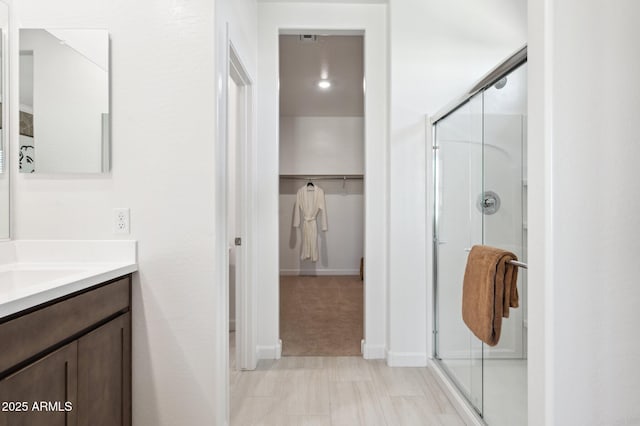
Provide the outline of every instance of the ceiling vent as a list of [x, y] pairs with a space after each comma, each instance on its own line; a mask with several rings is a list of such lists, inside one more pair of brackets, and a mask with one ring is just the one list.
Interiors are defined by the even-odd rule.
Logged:
[[299, 35], [299, 40], [302, 42], [317, 42], [318, 38], [318, 35], [304, 34], [303, 35]]

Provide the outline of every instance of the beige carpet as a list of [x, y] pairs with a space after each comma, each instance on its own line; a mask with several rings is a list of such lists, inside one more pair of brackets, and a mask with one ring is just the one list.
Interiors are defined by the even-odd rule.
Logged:
[[286, 356], [333, 356], [360, 355], [360, 344], [363, 337], [363, 283], [358, 276], [281, 276], [280, 281], [280, 334], [283, 344], [282, 353]]

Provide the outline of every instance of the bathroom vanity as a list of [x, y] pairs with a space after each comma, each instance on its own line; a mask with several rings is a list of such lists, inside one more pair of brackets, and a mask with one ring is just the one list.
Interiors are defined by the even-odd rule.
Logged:
[[[0, 426], [17, 425], [43, 426], [68, 425], [131, 425], [131, 273], [136, 270], [135, 255], [135, 242], [126, 241], [100, 242], [15, 242], [10, 242], [20, 260], [0, 264]], [[45, 251], [58, 254], [48, 256], [48, 262], [42, 262]], [[0, 246], [0, 259], [6, 254]]]

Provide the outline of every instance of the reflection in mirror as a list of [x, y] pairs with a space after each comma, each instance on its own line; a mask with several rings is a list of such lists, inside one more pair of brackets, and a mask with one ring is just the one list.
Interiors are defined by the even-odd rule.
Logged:
[[110, 144], [109, 95], [109, 38], [107, 30], [45, 29], [20, 29], [20, 143], [18, 156], [20, 173], [100, 173], [109, 171]]
[[8, 43], [7, 33], [8, 35], [9, 9], [6, 3], [0, 1], [0, 239], [7, 239], [11, 236], [9, 231], [10, 225], [9, 214], [10, 210], [9, 205], [9, 176], [6, 152], [8, 144], [8, 134], [7, 127], [9, 110], [8, 105]]

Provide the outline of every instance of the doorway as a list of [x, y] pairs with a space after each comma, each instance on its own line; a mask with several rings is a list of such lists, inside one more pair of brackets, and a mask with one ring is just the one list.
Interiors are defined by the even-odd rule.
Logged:
[[279, 39], [279, 305], [280, 336], [283, 356], [360, 356], [364, 330], [364, 154], [364, 37], [360, 35], [329, 35], [311, 32], [302, 34], [280, 34]]
[[253, 334], [255, 328], [252, 323], [253, 311], [250, 286], [252, 282], [248, 272], [251, 260], [246, 237], [251, 233], [249, 187], [252, 167], [250, 154], [252, 89], [251, 81], [234, 48], [230, 43], [229, 50], [229, 71], [227, 81], [227, 130], [226, 171], [227, 217], [228, 269], [229, 355], [229, 365], [232, 371], [237, 370], [254, 369], [256, 362], [255, 351], [250, 348], [255, 347]]

